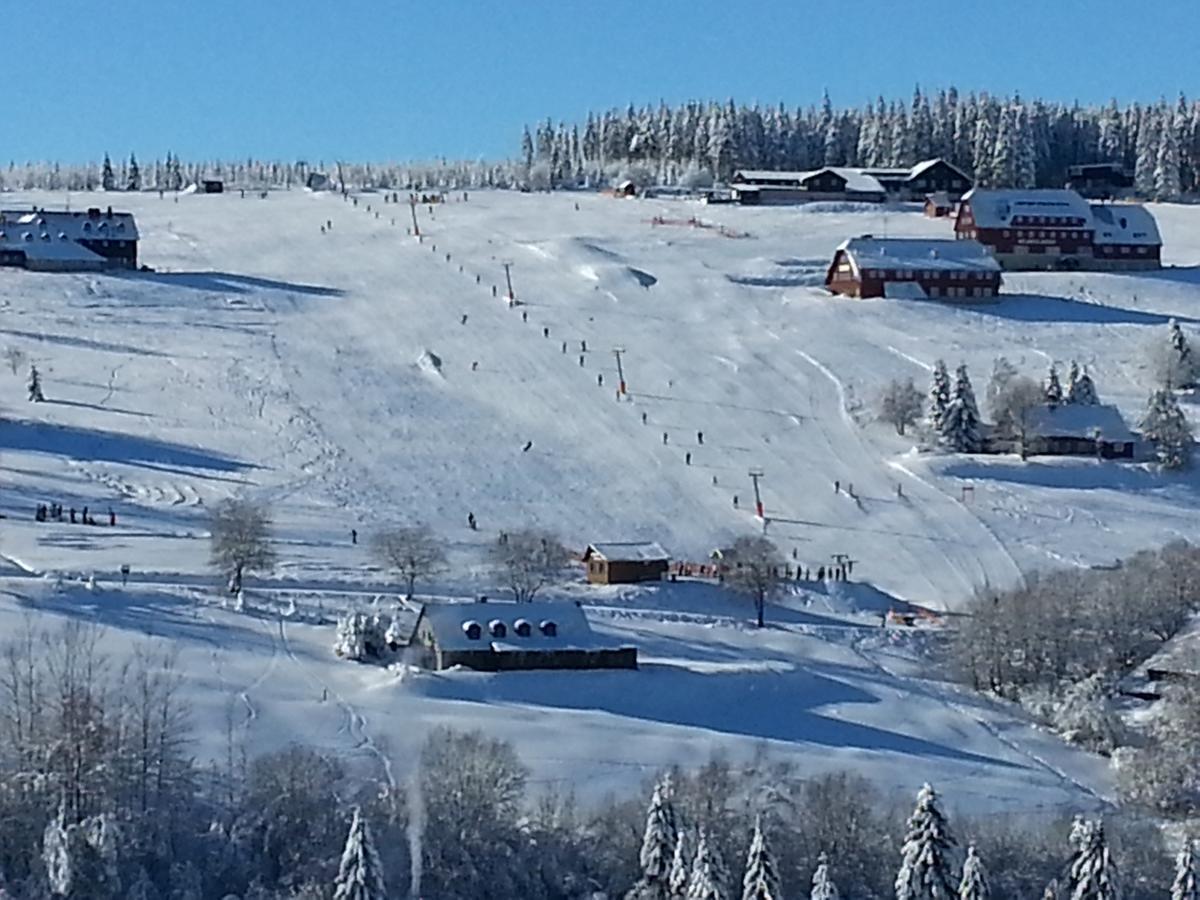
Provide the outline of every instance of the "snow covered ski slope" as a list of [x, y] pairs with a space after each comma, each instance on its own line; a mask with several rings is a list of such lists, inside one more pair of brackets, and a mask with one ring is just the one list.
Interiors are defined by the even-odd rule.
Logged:
[[[676, 558], [698, 560], [740, 534], [760, 532], [747, 471], [760, 468], [770, 538], [813, 570], [839, 552], [855, 557], [854, 576], [897, 598], [951, 610], [982, 584], [1004, 585], [1043, 565], [1091, 565], [1177, 537], [1200, 537], [1195, 478], [1088, 460], [1030, 461], [921, 455], [872, 417], [875, 393], [890, 377], [911, 376], [923, 387], [935, 359], [968, 363], [980, 395], [997, 354], [1039, 379], [1051, 362], [1087, 364], [1101, 395], [1136, 421], [1150, 385], [1146, 348], [1172, 316], [1194, 329], [1200, 292], [1200, 209], [1156, 206], [1171, 268], [1155, 274], [1010, 274], [1001, 301], [976, 307], [828, 297], [819, 287], [834, 247], [850, 234], [949, 236], [949, 224], [913, 213], [849, 207], [746, 209], [589, 196], [479, 193], [419, 212], [423, 242], [407, 237], [408, 206], [295, 191], [259, 197], [120, 195], [142, 231], [141, 257], [158, 271], [120, 276], [0, 273], [0, 345], [20, 348], [42, 370], [46, 404], [24, 403], [24, 373], [0, 372], [9, 419], [0, 424], [4, 622], [33, 606], [52, 616], [92, 615], [120, 635], [146, 633], [179, 642], [193, 663], [195, 701], [212, 723], [234, 697], [254, 747], [302, 738], [374, 759], [416, 737], [412, 723], [475, 723], [514, 739], [544, 778], [574, 781], [594, 770], [597, 790], [637, 781], [652, 766], [718, 749], [746, 753], [759, 743], [820, 767], [853, 766], [905, 787], [943, 770], [971, 800], [1003, 805], [1071, 803], [1107, 791], [1100, 765], [1031, 731], [1016, 716], [918, 676], [907, 647], [894, 648], [861, 626], [854, 598], [799, 593], [769, 636], [745, 630], [719, 597], [672, 587], [627, 598], [589, 592], [599, 627], [630, 634], [651, 664], [637, 675], [396, 677], [336, 662], [328, 652], [333, 630], [275, 617], [290, 589], [305, 610], [372, 601], [389, 581], [348, 535], [387, 522], [426, 521], [449, 540], [456, 566], [440, 593], [496, 592], [478, 560], [500, 528], [549, 527], [579, 549], [590, 540], [658, 539]], [[261, 586], [268, 613], [241, 616], [211, 607], [204, 509], [235, 493], [268, 501], [276, 520], [282, 561], [276, 578]], [[35, 504], [56, 501], [119, 524], [91, 529], [33, 522]], [[55, 592], [29, 576], [96, 572], [100, 590]], [[4, 195], [4, 204], [62, 205], [64, 196]], [[618, 400], [614, 348], [620, 348], [629, 397]], [[520, 303], [504, 303], [506, 261]], [[121, 592], [116, 572], [130, 564], [135, 585]], [[645, 678], [655, 691], [629, 690], [623, 678]]]

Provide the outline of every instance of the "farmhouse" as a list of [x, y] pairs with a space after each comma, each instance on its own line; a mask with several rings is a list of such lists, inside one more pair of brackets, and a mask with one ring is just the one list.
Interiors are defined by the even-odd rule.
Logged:
[[582, 608], [574, 603], [541, 601], [529, 603], [493, 602], [424, 604], [418, 616], [409, 644], [417, 664], [429, 669], [440, 670], [458, 666], [481, 671], [502, 671], [544, 669], [637, 669], [637, 647], [597, 635], [592, 631]]
[[730, 187], [736, 201], [748, 205], [787, 204], [820, 201], [882, 202], [886, 200], [923, 200], [930, 192], [942, 192], [955, 201], [972, 186], [969, 177], [942, 159], [931, 159], [907, 168], [862, 168], [829, 166], [809, 171], [738, 170], [733, 176]]
[[826, 276], [826, 287], [833, 293], [862, 298], [879, 297], [932, 298], [992, 298], [998, 293], [1001, 281], [1000, 267], [984, 246], [974, 241], [966, 241], [890, 238], [881, 239], [867, 235], [845, 241], [838, 247]]
[[667, 572], [670, 561], [669, 554], [656, 542], [599, 542], [588, 545], [582, 557], [587, 570], [587, 581], [596, 584], [623, 584], [660, 580]]
[[1121, 162], [1098, 162], [1087, 164], [1068, 166], [1068, 177], [1065, 187], [1074, 190], [1086, 198], [1107, 200], [1121, 195], [1131, 189], [1134, 183], [1134, 177]]
[[952, 215], [954, 208], [954, 203], [947, 192], [941, 191], [926, 195], [924, 207], [924, 214], [931, 218], [940, 218]]
[[[1041, 405], [1032, 410], [1027, 420], [1027, 454], [1049, 456], [1090, 456], [1105, 459], [1133, 459], [1136, 438], [1115, 406], [1104, 404], [1091, 405], [1066, 403], [1055, 406]], [[1016, 452], [1018, 448], [1017, 440], [1010, 434], [997, 432], [987, 438], [985, 451], [996, 453]]]
[[95, 207], [85, 211], [48, 211], [41, 209], [0, 211], [0, 266], [18, 267], [38, 271], [96, 271], [115, 268], [136, 269], [139, 234], [132, 213], [114, 212], [110, 206], [105, 213]]
[[1004, 269], [1023, 270], [1049, 269], [1088, 270], [1159, 268], [1162, 242], [1152, 216], [1144, 208], [1128, 204], [1090, 204], [1072, 189], [973, 190], [963, 197], [955, 222], [955, 234], [958, 239], [976, 240], [988, 247]]

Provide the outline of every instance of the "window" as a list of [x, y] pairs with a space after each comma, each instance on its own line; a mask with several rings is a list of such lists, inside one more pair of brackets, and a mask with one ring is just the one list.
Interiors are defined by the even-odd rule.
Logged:
[[1144, 246], [1139, 246], [1135, 249], [1138, 255], [1145, 255], [1147, 252], [1147, 248]]
[[489, 624], [489, 632], [493, 638], [504, 638], [507, 634], [507, 628], [505, 624], [499, 620], [492, 620]]
[[468, 640], [479, 640], [482, 633], [482, 629], [479, 623], [474, 621], [467, 621], [462, 624], [462, 629], [465, 635]]
[[1011, 237], [1011, 231], [1007, 229], [1005, 229], [1002, 233], [1003, 237], [1007, 238]]
[[1123, 255], [1127, 255], [1130, 253], [1130, 249], [1128, 245], [1122, 245], [1120, 248], [1120, 253]]
[[514, 623], [514, 631], [517, 636], [526, 638], [531, 636], [532, 628], [530, 622], [524, 619], [517, 619]]
[[539, 627], [542, 634], [546, 637], [552, 638], [557, 636], [557, 624], [551, 620], [545, 620], [540, 623]]

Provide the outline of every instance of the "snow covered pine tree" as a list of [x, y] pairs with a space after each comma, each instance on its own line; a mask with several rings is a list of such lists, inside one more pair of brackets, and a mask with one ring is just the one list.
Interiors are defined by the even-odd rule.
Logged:
[[626, 895], [626, 900], [670, 900], [668, 885], [672, 860], [678, 839], [676, 819], [671, 796], [672, 788], [670, 776], [658, 781], [653, 791], [647, 814], [647, 818], [639, 860], [641, 875], [638, 881]]
[[823, 851], [818, 858], [818, 865], [813, 875], [810, 900], [840, 900], [840, 894], [830, 875], [828, 857]]
[[991, 894], [986, 871], [978, 855], [974, 845], [969, 845], [967, 852], [967, 856], [963, 866], [958, 895], [959, 900], [990, 900]]
[[947, 821], [940, 808], [937, 793], [927, 782], [918, 793], [916, 808], [908, 820], [906, 836], [901, 850], [902, 862], [895, 883], [896, 900], [948, 900], [956, 895], [954, 887], [952, 853], [956, 843], [949, 830]]
[[1171, 900], [1200, 900], [1200, 874], [1198, 870], [1193, 841], [1187, 840], [1177, 856], [1176, 861], [1176, 872], [1171, 891]]
[[1090, 376], [1085, 370], [1081, 373], [1077, 363], [1072, 361], [1069, 373], [1066, 395], [1066, 402], [1079, 405], [1097, 405], [1099, 401], [1093, 381]]
[[927, 411], [927, 422], [929, 430], [935, 441], [941, 435], [944, 414], [950, 402], [950, 384], [948, 372], [944, 361], [940, 359], [935, 362], [929, 392], [929, 405]]
[[974, 394], [965, 365], [960, 365], [957, 370], [953, 395], [942, 416], [940, 437], [943, 445], [958, 452], [977, 452], [982, 446], [981, 421]]
[[668, 878], [668, 896], [674, 900], [681, 900], [685, 897], [691, 874], [691, 864], [694, 857], [694, 852], [689, 829], [680, 826]]
[[727, 882], [728, 876], [722, 857], [717, 848], [710, 840], [704, 829], [700, 828], [696, 852], [685, 900], [728, 900]]
[[755, 823], [747, 859], [743, 880], [742, 900], [781, 900], [781, 890], [775, 861], [762, 829], [761, 818], [757, 818]]
[[1060, 380], [1055, 366], [1051, 363], [1047, 379], [1043, 386], [1043, 391], [1046, 405], [1053, 408], [1063, 403], [1064, 395]]
[[368, 824], [361, 814], [360, 810], [356, 808], [351, 822], [334, 887], [333, 900], [389, 900], [383, 877], [383, 868]]
[[1102, 821], [1077, 822], [1072, 837], [1077, 849], [1069, 869], [1066, 895], [1073, 900], [1121, 900], [1121, 892], [1116, 864], [1109, 850]]
[[1194, 441], [1191, 427], [1180, 407], [1173, 391], [1164, 387], [1154, 391], [1149, 399], [1147, 412], [1141, 423], [1142, 435], [1155, 444], [1157, 459], [1162, 467], [1168, 469], [1186, 468], [1190, 463]]

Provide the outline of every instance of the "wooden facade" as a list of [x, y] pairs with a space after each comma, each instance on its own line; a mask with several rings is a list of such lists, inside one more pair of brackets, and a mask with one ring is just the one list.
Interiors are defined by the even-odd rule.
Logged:
[[224, 182], [219, 179], [204, 179], [201, 183], [201, 189], [204, 194], [219, 194], [224, 192]]
[[859, 298], [900, 297], [976, 300], [996, 297], [1001, 285], [1000, 269], [982, 246], [974, 245], [971, 253], [954, 241], [935, 241], [900, 239], [877, 239], [865, 237], [848, 241], [839, 247], [827, 272], [825, 284], [832, 293]]
[[582, 561], [586, 569], [588, 583], [597, 584], [628, 584], [661, 580], [669, 570], [670, 556], [656, 543], [610, 543], [600, 542], [588, 546], [582, 556]]

